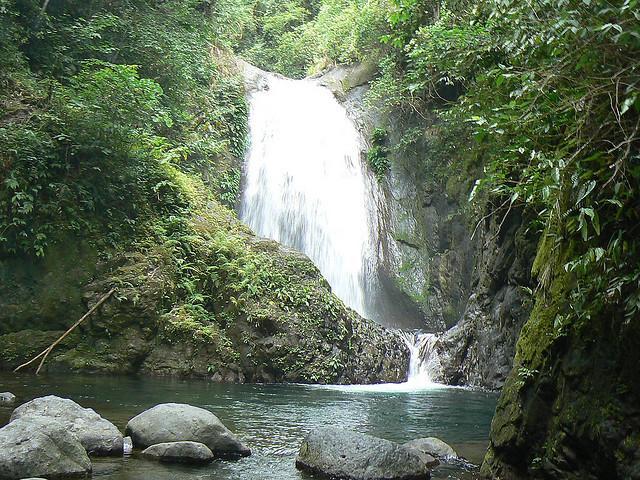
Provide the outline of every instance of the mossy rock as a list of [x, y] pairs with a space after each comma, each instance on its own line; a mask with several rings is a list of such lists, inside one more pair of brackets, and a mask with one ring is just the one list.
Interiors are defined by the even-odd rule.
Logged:
[[[43, 351], [59, 338], [65, 332], [61, 331], [51, 331], [31, 330], [30, 329], [11, 333], [0, 336], [0, 369], [12, 369], [36, 356]], [[49, 358], [53, 358], [58, 353], [70, 347], [77, 338], [70, 336], [63, 341]], [[39, 363], [35, 363], [36, 368]]]
[[481, 470], [487, 476], [511, 479], [539, 478], [603, 478], [620, 479], [633, 478], [640, 469], [640, 460], [636, 432], [640, 431], [640, 390], [637, 367], [640, 363], [640, 325], [636, 322], [628, 322], [620, 312], [606, 311], [583, 322], [567, 315], [569, 292], [573, 285], [573, 278], [563, 269], [556, 252], [551, 266], [541, 261], [552, 253], [542, 241], [536, 264], [538, 272], [548, 276], [545, 281], [546, 289], [538, 292], [535, 306], [519, 340], [514, 367], [499, 400], [491, 431], [489, 449]]

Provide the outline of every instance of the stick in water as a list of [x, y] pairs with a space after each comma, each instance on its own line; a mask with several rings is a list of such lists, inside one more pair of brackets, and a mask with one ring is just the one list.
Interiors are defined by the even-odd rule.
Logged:
[[53, 349], [57, 345], [70, 333], [88, 317], [115, 292], [115, 288], [112, 289], [106, 294], [84, 315], [68, 329], [65, 333], [39, 354], [27, 362], [15, 368], [13, 372], [16, 372], [22, 368], [27, 366], [34, 362], [38, 359], [42, 357], [42, 359], [36, 371], [36, 375], [39, 373], [48, 355]]

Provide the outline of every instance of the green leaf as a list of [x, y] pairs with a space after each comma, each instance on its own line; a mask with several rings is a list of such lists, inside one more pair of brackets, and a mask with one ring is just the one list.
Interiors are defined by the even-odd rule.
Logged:
[[631, 96], [626, 98], [623, 102], [620, 108], [620, 115], [624, 115], [630, 108], [630, 107], [634, 105], [637, 99], [637, 95], [633, 95]]
[[11, 189], [14, 190], [18, 188], [19, 187], [19, 183], [14, 177], [10, 177], [5, 180], [5, 184]]
[[596, 181], [592, 180], [581, 188], [576, 205], [577, 205], [581, 202], [592, 192], [596, 185]]

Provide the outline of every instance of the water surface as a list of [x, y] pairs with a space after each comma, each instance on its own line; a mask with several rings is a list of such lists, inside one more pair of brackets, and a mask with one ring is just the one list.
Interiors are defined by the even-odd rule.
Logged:
[[[115, 377], [76, 375], [41, 375], [0, 373], [0, 391], [10, 391], [17, 395], [20, 403], [42, 395], [53, 394], [73, 399], [84, 406], [92, 408], [123, 430], [129, 418], [156, 404], [167, 402], [187, 403], [211, 410], [254, 451], [252, 456], [238, 461], [218, 461], [206, 467], [166, 466], [134, 456], [122, 459], [94, 459], [94, 478], [104, 480], [255, 480], [259, 479], [298, 480], [314, 478], [295, 470], [294, 460], [301, 441], [312, 428], [325, 425], [338, 426], [400, 442], [426, 436], [437, 436], [448, 442], [471, 461], [479, 463], [484, 452], [490, 423], [497, 398], [496, 394], [464, 389], [433, 386], [416, 390], [404, 385], [329, 387], [299, 385], [223, 385], [201, 380], [186, 380], [137, 377]], [[434, 470], [433, 478], [467, 479], [475, 477], [474, 469], [461, 466], [447, 466]], [[7, 422], [12, 409], [0, 406], [0, 425]]]

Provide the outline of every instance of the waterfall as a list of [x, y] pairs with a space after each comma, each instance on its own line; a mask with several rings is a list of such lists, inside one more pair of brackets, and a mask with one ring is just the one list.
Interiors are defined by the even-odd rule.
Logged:
[[388, 383], [364, 385], [332, 385], [320, 387], [343, 391], [358, 392], [404, 393], [420, 392], [428, 390], [447, 388], [447, 386], [436, 382], [442, 370], [436, 344], [439, 339], [439, 335], [414, 331], [400, 330], [398, 332], [406, 344], [410, 354], [410, 361], [407, 381], [402, 383]]
[[240, 218], [258, 234], [303, 252], [314, 262], [339, 298], [363, 316], [371, 318], [374, 313], [371, 307], [376, 283], [379, 188], [375, 179], [364, 164], [362, 155], [363, 139], [344, 109], [329, 90], [312, 80], [292, 80], [250, 68], [254, 76], [258, 72], [257, 86], [249, 95], [250, 147], [246, 158], [244, 188], [241, 201]]
[[436, 334], [404, 331], [402, 336], [410, 352], [410, 360], [407, 383], [416, 386], [426, 386], [432, 384], [440, 369], [440, 364], [437, 352], [435, 348], [438, 337]]

